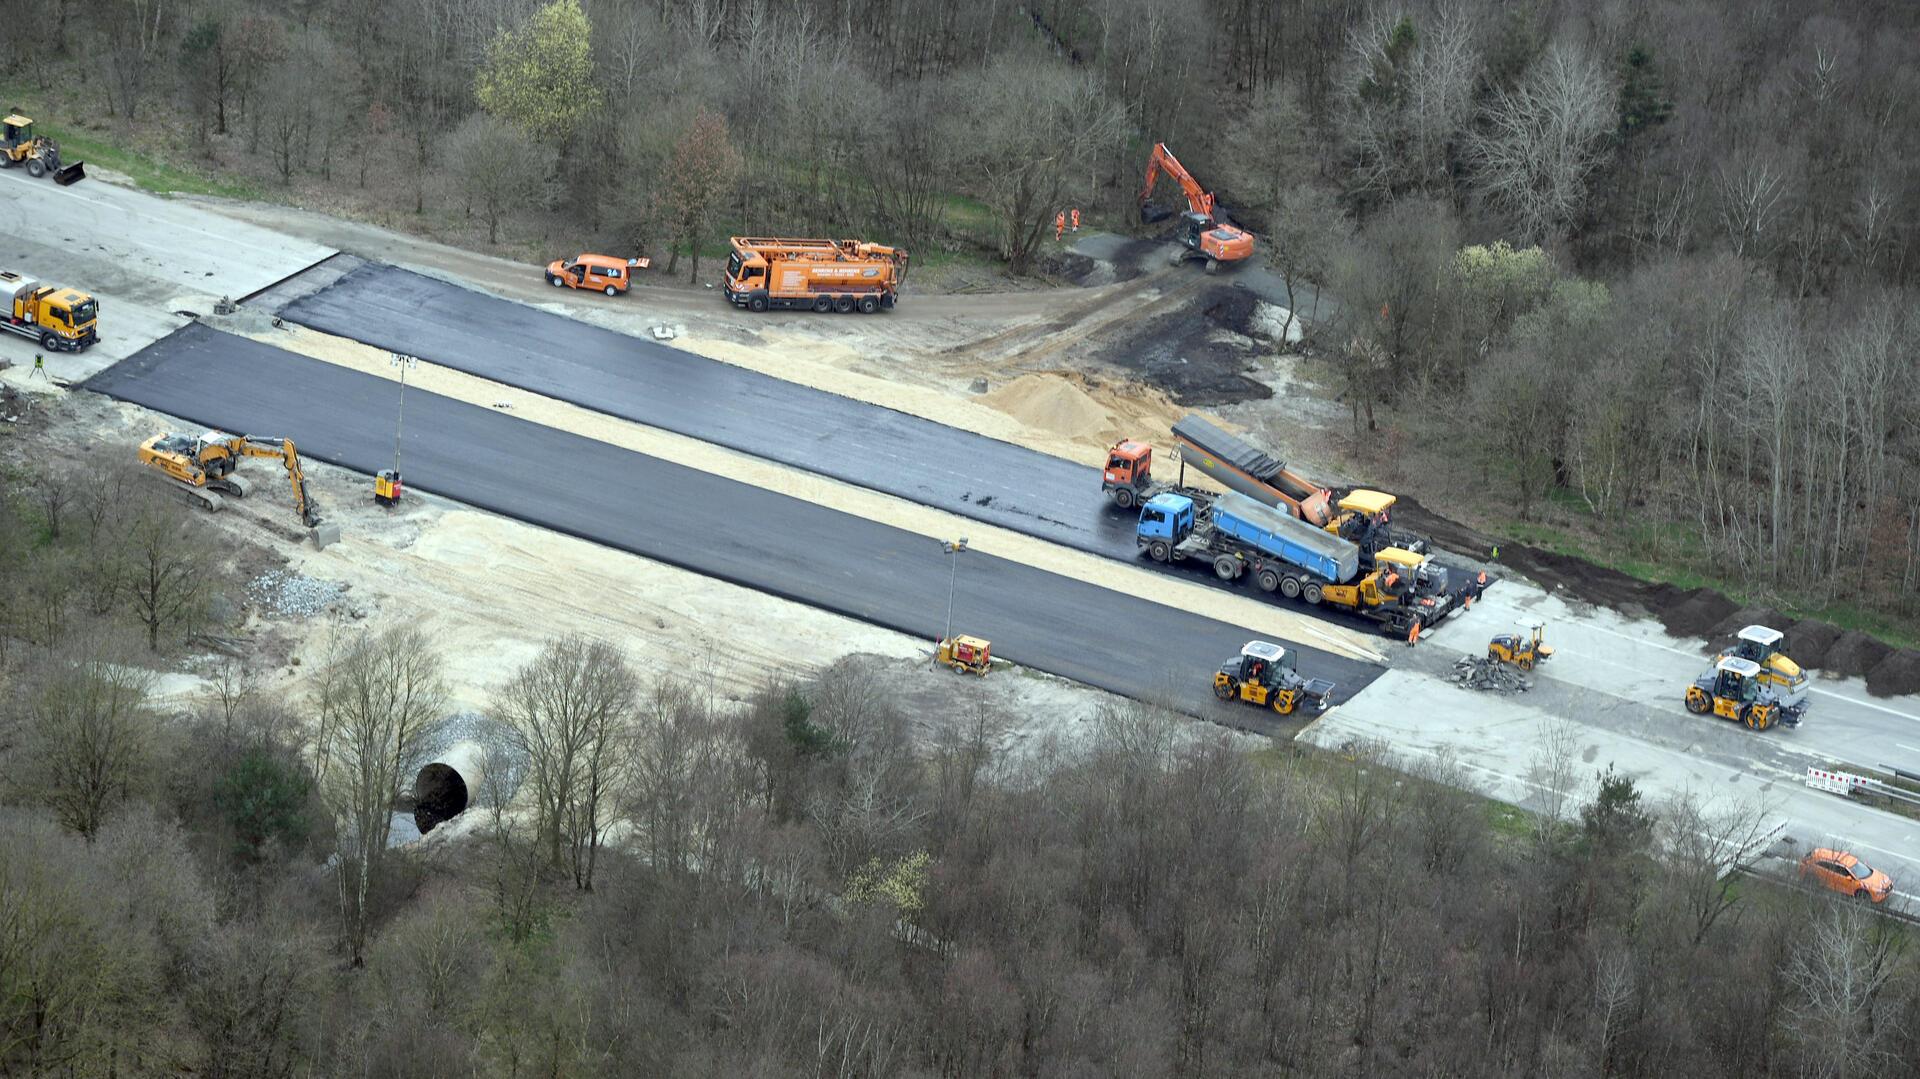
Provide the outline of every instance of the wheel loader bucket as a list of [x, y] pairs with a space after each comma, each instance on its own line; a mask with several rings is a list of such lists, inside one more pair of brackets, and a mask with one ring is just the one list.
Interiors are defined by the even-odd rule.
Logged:
[[80, 161], [75, 161], [60, 168], [53, 173], [54, 182], [61, 186], [69, 186], [86, 178], [84, 163]]

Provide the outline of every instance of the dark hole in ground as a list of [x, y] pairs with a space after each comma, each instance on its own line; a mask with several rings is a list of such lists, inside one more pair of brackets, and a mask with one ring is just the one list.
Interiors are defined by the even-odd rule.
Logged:
[[469, 794], [466, 783], [456, 770], [446, 764], [432, 763], [424, 767], [417, 776], [414, 785], [414, 820], [423, 836], [438, 825], [461, 813], [468, 806]]
[[196, 320], [200, 318], [200, 314], [194, 311], [185, 309], [179, 309], [172, 312], [178, 316]]

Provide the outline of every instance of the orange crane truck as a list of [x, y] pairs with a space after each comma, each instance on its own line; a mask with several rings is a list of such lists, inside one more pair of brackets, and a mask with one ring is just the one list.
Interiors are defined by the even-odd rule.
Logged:
[[1236, 265], [1252, 256], [1255, 246], [1252, 234], [1218, 218], [1215, 196], [1203, 188], [1163, 143], [1157, 143], [1152, 151], [1139, 201], [1143, 221], [1157, 220], [1150, 210], [1150, 201], [1156, 182], [1163, 173], [1177, 183], [1187, 200], [1188, 210], [1182, 215], [1185, 227], [1179, 238], [1180, 245], [1169, 258], [1176, 266], [1188, 260], [1205, 260], [1206, 273], [1214, 273], [1224, 265]]
[[903, 249], [854, 240], [801, 239], [732, 237], [723, 290], [729, 302], [756, 312], [779, 309], [873, 313], [896, 305], [898, 289], [906, 274], [908, 255]]

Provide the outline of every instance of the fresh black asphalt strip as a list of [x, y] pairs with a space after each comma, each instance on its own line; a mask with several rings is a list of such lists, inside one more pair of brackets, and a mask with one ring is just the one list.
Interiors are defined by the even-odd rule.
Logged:
[[[937, 540], [417, 389], [407, 395], [404, 455], [407, 484], [466, 504], [933, 641], [943, 627], [950, 565]], [[1038, 670], [1234, 725], [1271, 731], [1258, 709], [1225, 706], [1211, 698], [1210, 673], [1254, 634], [1244, 629], [978, 552], [962, 554], [953, 625], [993, 640], [996, 654]], [[266, 436], [290, 437], [312, 458], [367, 473], [388, 464], [395, 421], [394, 383], [193, 323], [89, 380], [85, 387], [199, 425]], [[1341, 701], [1374, 679], [1382, 668], [1299, 645], [1302, 672], [1336, 681]]]
[[[1214, 588], [1245, 589], [1245, 583], [1220, 582], [1204, 564], [1154, 565], [1141, 558], [1134, 537], [1135, 514], [1114, 509], [1102, 492], [1098, 469], [873, 404], [774, 377], [383, 264], [363, 263], [311, 294], [294, 278], [277, 288], [297, 297], [276, 312], [289, 321], [522, 389], [1102, 556], [1139, 564]], [[1302, 612], [1365, 633], [1373, 624], [1341, 612], [1298, 605]], [[804, 315], [830, 328], [836, 319], [884, 319], [887, 315]]]

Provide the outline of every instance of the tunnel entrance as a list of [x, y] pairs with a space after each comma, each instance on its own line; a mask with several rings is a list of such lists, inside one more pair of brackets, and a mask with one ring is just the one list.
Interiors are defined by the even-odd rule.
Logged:
[[464, 811], [469, 806], [469, 791], [466, 783], [458, 771], [446, 764], [437, 762], [426, 765], [418, 774], [413, 787], [415, 824], [422, 835]]

